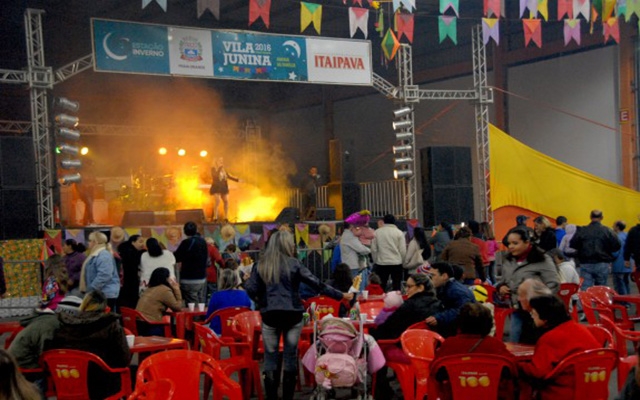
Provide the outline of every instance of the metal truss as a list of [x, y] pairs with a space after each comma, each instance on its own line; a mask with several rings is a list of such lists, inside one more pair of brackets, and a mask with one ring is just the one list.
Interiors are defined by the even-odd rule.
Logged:
[[25, 134], [29, 132], [31, 128], [31, 122], [21, 121], [14, 121], [0, 120], [0, 132], [16, 134]]
[[48, 111], [47, 90], [53, 87], [53, 77], [51, 69], [45, 66], [42, 23], [40, 18], [45, 11], [32, 9], [27, 9], [24, 16], [26, 31], [27, 55], [27, 78], [30, 90], [31, 110], [31, 126], [34, 148], [36, 168], [36, 191], [38, 203], [38, 221], [40, 230], [55, 228], [54, 211], [54, 167], [52, 153], [52, 139], [49, 132], [49, 122]]
[[478, 175], [480, 186], [480, 199], [482, 218], [493, 226], [493, 215], [491, 203], [490, 178], [490, 160], [489, 137], [489, 104], [493, 103], [493, 92], [487, 85], [487, 74], [486, 51], [483, 38], [481, 25], [475, 25], [472, 30], [473, 64], [473, 70], [474, 88], [478, 96], [475, 106], [476, 146], [478, 169]]
[[75, 75], [88, 69], [92, 68], [93, 64], [93, 55], [89, 54], [62, 67], [55, 71], [55, 82], [56, 84], [64, 81]]
[[399, 91], [394, 85], [386, 80], [382, 77], [375, 73], [373, 73], [373, 87], [383, 94], [389, 98], [397, 99]]
[[8, 70], [0, 69], [0, 83], [28, 83], [28, 75], [26, 71]]

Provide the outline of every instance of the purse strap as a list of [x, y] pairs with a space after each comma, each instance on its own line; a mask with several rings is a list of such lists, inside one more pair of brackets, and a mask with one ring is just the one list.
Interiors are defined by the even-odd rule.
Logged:
[[468, 351], [468, 353], [470, 353], [474, 351], [480, 344], [484, 339], [486, 337], [481, 337]]

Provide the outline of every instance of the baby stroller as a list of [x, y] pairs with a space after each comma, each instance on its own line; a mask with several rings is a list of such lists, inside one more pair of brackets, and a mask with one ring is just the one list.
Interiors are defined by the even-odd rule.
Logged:
[[[304, 367], [314, 375], [317, 386], [310, 400], [324, 400], [331, 397], [334, 388], [351, 388], [352, 392], [351, 398], [356, 398], [360, 400], [367, 400], [372, 398], [367, 391], [367, 369], [371, 370], [371, 365], [368, 365], [367, 358], [369, 351], [367, 341], [363, 332], [363, 326], [360, 322], [358, 330], [351, 321], [330, 317], [326, 317], [314, 323], [314, 343], [304, 356], [303, 361]], [[374, 367], [379, 369], [380, 359]], [[384, 358], [382, 357], [380, 368], [384, 363]], [[380, 351], [376, 344], [376, 349]]]

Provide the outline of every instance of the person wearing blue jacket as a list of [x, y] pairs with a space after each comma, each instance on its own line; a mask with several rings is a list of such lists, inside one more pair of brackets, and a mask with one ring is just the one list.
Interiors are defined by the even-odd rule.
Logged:
[[303, 315], [304, 309], [299, 291], [302, 282], [325, 295], [338, 300], [353, 298], [353, 293], [343, 293], [323, 283], [295, 258], [295, 243], [292, 233], [285, 231], [277, 231], [270, 237], [265, 252], [255, 264], [248, 280], [243, 283], [248, 296], [253, 299], [262, 316], [262, 335], [264, 346], [264, 381], [267, 400], [278, 400], [279, 374], [278, 368], [280, 336], [284, 344], [283, 363], [283, 400], [292, 400], [296, 383], [298, 365], [297, 348], [303, 324]]
[[614, 288], [618, 294], [623, 295], [630, 294], [630, 275], [633, 267], [625, 265], [624, 254], [623, 248], [624, 249], [627, 238], [627, 233], [623, 231], [626, 229], [626, 224], [622, 221], [616, 221], [613, 226], [613, 229], [621, 244], [621, 249], [612, 255], [616, 257], [612, 263], [612, 271]]
[[444, 310], [426, 319], [426, 323], [433, 327], [438, 327], [438, 332], [445, 337], [456, 335], [458, 326], [457, 321], [460, 310], [464, 304], [476, 302], [475, 297], [468, 287], [452, 278], [454, 275], [452, 266], [448, 263], [441, 262], [437, 262], [431, 265], [430, 273], [432, 281], [436, 289], [437, 296], [443, 305]]
[[107, 237], [103, 232], [95, 231], [89, 235], [88, 248], [90, 253], [82, 266], [80, 284], [80, 291], [84, 293], [96, 290], [100, 290], [107, 299], [107, 304], [113, 312], [116, 312], [116, 303], [120, 290], [120, 280], [118, 271], [112, 251], [107, 241]]

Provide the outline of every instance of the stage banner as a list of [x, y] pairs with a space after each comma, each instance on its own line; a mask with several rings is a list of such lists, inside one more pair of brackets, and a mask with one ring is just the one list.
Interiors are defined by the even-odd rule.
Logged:
[[365, 40], [305, 37], [257, 33], [248, 31], [228, 31], [173, 27], [108, 20], [92, 19], [92, 37], [94, 56], [94, 71], [173, 75], [243, 80], [277, 81], [372, 86], [371, 42]]
[[92, 39], [94, 55], [94, 69], [100, 71], [127, 72], [149, 74], [161, 74], [165, 75], [170, 73], [168, 32], [166, 26], [128, 23], [124, 22], [93, 19]]

